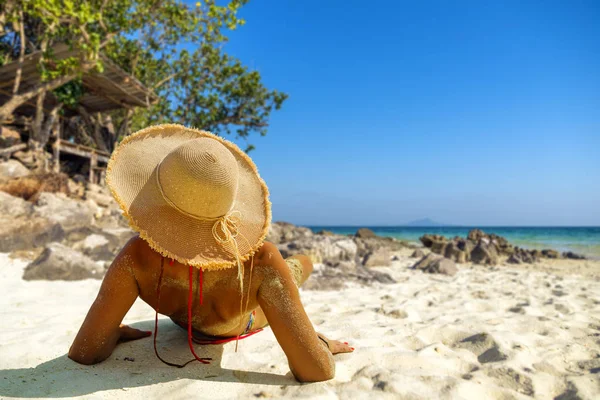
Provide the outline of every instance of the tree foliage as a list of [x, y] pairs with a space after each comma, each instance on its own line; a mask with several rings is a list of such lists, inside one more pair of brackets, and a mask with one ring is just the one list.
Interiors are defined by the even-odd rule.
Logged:
[[[205, 0], [190, 5], [178, 0], [7, 0], [0, 5], [0, 64], [18, 61], [23, 55], [38, 51], [42, 54], [38, 66], [42, 81], [34, 89], [20, 90], [17, 77], [13, 89], [14, 97], [0, 108], [0, 120], [26, 101], [52, 92], [63, 107], [77, 109], [79, 100], [86, 90], [81, 84], [81, 76], [92, 71], [102, 72], [104, 65], [98, 54], [102, 53], [157, 94], [160, 100], [148, 108], [138, 108], [133, 111], [120, 110], [111, 114], [112, 119], [125, 129], [119, 129], [121, 136], [130, 130], [161, 122], [175, 122], [210, 130], [222, 134], [235, 132], [238, 136], [246, 138], [254, 132], [266, 135], [270, 113], [280, 107], [288, 95], [265, 87], [258, 72], [250, 70], [234, 57], [225, 53], [226, 33], [246, 23], [238, 15], [238, 11], [249, 0], [232, 0], [219, 6], [215, 0]], [[59, 59], [52, 54], [52, 46], [58, 43], [65, 43], [78, 51], [76, 56]], [[100, 123], [98, 117], [91, 122]]]

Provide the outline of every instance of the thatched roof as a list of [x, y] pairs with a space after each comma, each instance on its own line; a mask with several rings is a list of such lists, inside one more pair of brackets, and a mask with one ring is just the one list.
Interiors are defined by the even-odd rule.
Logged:
[[[134, 77], [124, 71], [105, 56], [100, 54], [105, 70], [101, 73], [96, 72], [85, 74], [82, 79], [86, 91], [79, 103], [89, 112], [101, 112], [121, 108], [146, 107], [157, 101], [157, 96]], [[41, 53], [36, 52], [26, 56], [23, 64], [22, 75], [19, 92], [23, 92], [36, 85], [40, 82], [40, 75], [38, 71], [38, 63]], [[4, 103], [10, 99], [16, 72], [18, 68], [18, 60], [0, 67], [0, 104]], [[58, 59], [62, 59], [77, 55], [77, 51], [69, 49], [68, 45], [60, 44], [53, 47], [54, 56]], [[15, 114], [32, 115], [35, 111], [35, 99], [33, 99], [16, 110]], [[51, 95], [47, 95], [44, 108], [48, 110], [52, 108], [56, 101]]]

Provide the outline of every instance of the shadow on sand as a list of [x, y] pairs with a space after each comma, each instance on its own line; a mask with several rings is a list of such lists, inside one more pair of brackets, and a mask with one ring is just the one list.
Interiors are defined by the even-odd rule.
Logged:
[[[135, 388], [184, 379], [217, 382], [227, 382], [269, 385], [300, 385], [290, 373], [283, 375], [262, 372], [242, 371], [220, 368], [223, 352], [223, 345], [196, 346], [196, 351], [200, 357], [212, 357], [211, 364], [192, 363], [184, 368], [174, 368], [163, 364], [154, 355], [152, 337], [127, 343], [119, 344], [111, 356], [100, 364], [89, 366], [80, 365], [69, 359], [66, 354], [31, 368], [12, 369], [0, 370], [0, 396], [51, 398], [82, 396], [105, 390]], [[163, 320], [159, 322], [158, 351], [164, 359], [171, 362], [181, 363], [191, 358], [186, 336], [182, 330], [169, 321]], [[137, 329], [152, 330], [154, 326], [154, 321], [145, 321], [131, 325]]]

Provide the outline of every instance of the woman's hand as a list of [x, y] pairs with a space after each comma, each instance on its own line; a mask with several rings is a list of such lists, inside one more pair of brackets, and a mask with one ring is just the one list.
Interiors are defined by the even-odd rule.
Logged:
[[343, 342], [326, 338], [323, 334], [317, 333], [318, 337], [327, 344], [328, 349], [330, 350], [333, 355], [340, 353], [344, 353], [353, 352], [354, 348], [349, 346], [347, 342]]
[[153, 331], [144, 331], [130, 327], [124, 324], [120, 324], [119, 329], [120, 336], [119, 337], [118, 342], [124, 342], [136, 340], [151, 336]]

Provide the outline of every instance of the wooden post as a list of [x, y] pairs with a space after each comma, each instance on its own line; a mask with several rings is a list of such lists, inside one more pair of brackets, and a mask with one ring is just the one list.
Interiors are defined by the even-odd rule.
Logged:
[[60, 173], [60, 154], [61, 132], [61, 128], [62, 124], [60, 123], [59, 122], [56, 132], [56, 139], [54, 143], [54, 172], [56, 173]]
[[96, 152], [91, 152], [90, 162], [89, 179], [89, 183], [97, 183], [94, 181], [95, 173], [95, 169], [97, 165], [97, 156]]

